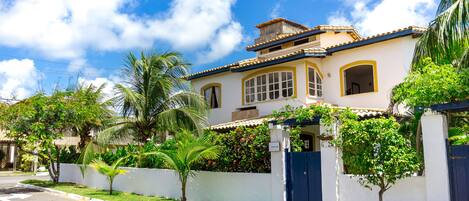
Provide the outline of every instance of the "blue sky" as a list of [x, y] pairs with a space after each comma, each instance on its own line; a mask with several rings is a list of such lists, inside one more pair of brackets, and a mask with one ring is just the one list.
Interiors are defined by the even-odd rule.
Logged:
[[245, 52], [245, 46], [251, 44], [258, 34], [255, 25], [277, 17], [283, 17], [311, 27], [319, 24], [354, 25], [362, 35], [370, 35], [411, 25], [425, 26], [432, 18], [438, 3], [436, 0], [236, 0], [105, 0], [101, 1], [87, 0], [76, 1], [64, 0], [37, 1], [33, 0], [0, 0], [0, 98], [24, 98], [39, 90], [50, 91], [57, 87], [63, 88], [76, 81], [95, 84], [108, 83], [108, 92], [112, 89], [112, 85], [120, 80], [119, 70], [124, 64], [125, 57], [130, 51], [137, 52], [142, 50], [177, 51], [182, 53], [187, 61], [193, 64], [193, 71], [198, 71], [255, 56], [255, 53]]

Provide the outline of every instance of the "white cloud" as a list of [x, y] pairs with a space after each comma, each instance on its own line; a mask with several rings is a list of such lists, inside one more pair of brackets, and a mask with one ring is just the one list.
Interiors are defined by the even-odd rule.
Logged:
[[367, 0], [344, 0], [346, 5], [350, 7], [350, 13], [346, 15], [343, 13], [336, 13], [329, 17], [328, 20], [330, 24], [339, 23], [348, 23], [353, 25], [360, 30], [360, 32], [366, 35], [370, 35], [384, 32], [412, 25], [423, 26], [427, 26], [428, 22], [434, 17], [436, 6], [435, 0], [380, 0], [375, 3], [371, 3]]
[[280, 14], [281, 2], [282, 4], [281, 0], [278, 0], [274, 5], [274, 6], [271, 11], [270, 13], [270, 17], [273, 18], [271, 19], [278, 18]]
[[220, 31], [222, 33], [218, 33], [216, 38], [214, 40], [210, 45], [209, 51], [205, 52], [198, 56], [198, 63], [208, 63], [217, 59], [222, 55], [226, 55], [233, 51], [242, 40], [243, 38], [241, 34], [241, 25], [238, 23], [232, 23], [224, 29]]
[[348, 19], [342, 14], [341, 13], [337, 13], [337, 14], [332, 15], [329, 17], [328, 18], [328, 23], [332, 25], [340, 25], [345, 26], [352, 25], [352, 22]]
[[[165, 13], [159, 13], [149, 17], [141, 17], [121, 11], [125, 8], [131, 7], [136, 3], [131, 0], [102, 0], [98, 1], [92, 0], [50, 0], [46, 1], [26, 0], [18, 0], [13, 2], [0, 2], [0, 44], [5, 46], [32, 49], [40, 52], [46, 56], [52, 58], [75, 60], [83, 59], [86, 55], [86, 50], [109, 51], [127, 50], [133, 48], [150, 48], [156, 41], [161, 40], [169, 42], [176, 50], [205, 50], [211, 46], [211, 42], [219, 37], [224, 38], [219, 34], [240, 35], [242, 29], [233, 29], [232, 25], [237, 23], [232, 17], [231, 8], [235, 0], [173, 0], [169, 10]], [[219, 54], [208, 53], [214, 58], [219, 58], [226, 55], [228, 51], [238, 44], [231, 43]]]
[[0, 97], [9, 99], [12, 98], [21, 99], [31, 95], [34, 90], [36, 90], [37, 85], [40, 78], [40, 74], [36, 68], [33, 60], [27, 59], [17, 60], [19, 59], [13, 59], [7, 60], [0, 61]]
[[104, 84], [103, 92], [105, 97], [104, 98], [106, 101], [114, 96], [114, 88], [115, 84], [119, 82], [119, 80], [117, 77], [113, 76], [112, 76], [108, 78], [104, 77], [99, 77], [92, 79], [85, 78], [81, 77], [77, 80], [79, 84], [87, 86], [92, 85], [96, 87], [100, 87]]

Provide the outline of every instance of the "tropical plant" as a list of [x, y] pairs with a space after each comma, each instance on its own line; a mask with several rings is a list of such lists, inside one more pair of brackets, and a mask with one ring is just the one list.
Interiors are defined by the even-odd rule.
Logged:
[[[420, 118], [423, 113], [423, 108], [436, 104], [459, 101], [469, 98], [469, 72], [469, 68], [456, 69], [451, 64], [439, 65], [433, 62], [431, 58], [426, 58], [418, 64], [419, 66], [409, 73], [402, 83], [398, 85], [393, 89], [392, 104], [403, 104], [411, 110], [408, 112], [414, 116], [408, 120], [410, 120], [417, 123], [412, 130], [415, 134], [415, 143], [418, 153], [422, 153], [421, 144], [421, 129]], [[402, 125], [407, 123], [401, 120]]]
[[239, 127], [226, 133], [218, 133], [214, 131], [208, 131], [204, 134], [212, 142], [219, 147], [219, 155], [218, 159], [201, 163], [198, 168], [211, 171], [234, 172], [259, 172], [261, 173], [270, 172], [271, 169], [270, 164], [270, 153], [268, 150], [268, 145], [270, 141], [270, 131], [267, 124], [263, 124], [253, 128]]
[[393, 98], [394, 103], [403, 103], [407, 106], [412, 108], [419, 107], [428, 107], [434, 104], [444, 103], [464, 100], [469, 97], [469, 68], [458, 70], [449, 64], [443, 65], [439, 65], [435, 63], [429, 58], [425, 58], [419, 65], [419, 67], [415, 69], [407, 75], [403, 82], [393, 89]]
[[467, 68], [469, 64], [469, 1], [465, 0], [441, 0], [434, 20], [430, 22], [427, 30], [419, 40], [416, 46], [413, 62], [415, 64], [420, 62], [423, 58], [430, 57], [438, 64], [452, 64], [456, 66]]
[[356, 119], [351, 119], [343, 120], [340, 129], [340, 133], [338, 138], [333, 143], [342, 150], [342, 157], [346, 171], [354, 176], [359, 178], [359, 181], [364, 187], [372, 189], [374, 185], [379, 187], [379, 200], [382, 201], [384, 192], [391, 188], [397, 180], [410, 176], [420, 169], [420, 165], [416, 151], [412, 147], [410, 141], [408, 140], [398, 132], [399, 128], [399, 124], [392, 118], [369, 119], [360, 121]]
[[116, 176], [127, 173], [126, 172], [126, 170], [119, 168], [120, 166], [121, 161], [125, 159], [126, 158], [121, 158], [110, 165], [109, 165], [104, 162], [100, 160], [96, 160], [91, 163], [90, 166], [92, 167], [101, 174], [105, 175], [107, 177], [109, 184], [109, 194], [112, 195], [113, 187], [113, 183]]
[[140, 58], [131, 53], [127, 56], [127, 64], [123, 71], [124, 84], [116, 84], [117, 95], [116, 99], [118, 108], [120, 108], [123, 118], [117, 120], [115, 124], [109, 128], [101, 132], [98, 139], [102, 142], [125, 137], [132, 135], [133, 139], [139, 142], [144, 142], [156, 135], [159, 135], [163, 142], [167, 132], [174, 132], [180, 129], [194, 129], [200, 131], [206, 123], [206, 119], [207, 105], [203, 98], [198, 94], [192, 92], [189, 83], [184, 78], [188, 73], [188, 64], [183, 61], [180, 54], [175, 52], [161, 53], [163, 54], [155, 53], [146, 55], [142, 52]]
[[208, 138], [203, 137], [195, 137], [190, 131], [184, 130], [177, 133], [176, 138], [176, 150], [161, 150], [156, 153], [159, 156], [164, 160], [168, 168], [174, 169], [178, 173], [181, 184], [181, 192], [182, 194], [181, 201], [187, 201], [186, 194], [186, 189], [188, 178], [195, 175], [195, 173], [193, 170], [193, 166], [198, 162], [209, 159], [215, 159], [219, 156], [219, 151], [218, 147], [212, 144]]
[[448, 130], [448, 134], [449, 138], [448, 139], [452, 145], [462, 145], [469, 144], [469, 130], [464, 130], [469, 128], [466, 127], [465, 129], [463, 128], [457, 127], [453, 127]]
[[80, 141], [78, 145], [79, 149], [83, 149], [90, 140], [91, 142], [91, 131], [98, 130], [103, 128], [111, 122], [113, 114], [113, 112], [111, 109], [112, 103], [112, 99], [105, 100], [103, 91], [105, 84], [101, 85], [97, 87], [90, 84], [89, 86], [84, 85], [80, 85], [74, 89], [71, 95], [74, 104], [71, 108], [75, 110], [75, 114], [77, 115], [76, 120], [72, 129], [75, 134], [80, 137]]
[[[46, 164], [50, 176], [53, 181], [57, 183], [60, 175], [60, 167], [59, 162], [61, 150], [59, 146], [55, 144], [55, 140], [62, 138], [65, 132], [70, 129], [75, 121], [75, 115], [73, 111], [70, 107], [71, 105], [70, 92], [64, 92], [56, 91], [50, 97], [40, 93], [12, 105], [6, 110], [2, 116], [2, 126], [8, 131], [7, 136], [14, 139], [21, 151], [38, 156], [40, 161]], [[33, 149], [26, 149], [31, 146]]]

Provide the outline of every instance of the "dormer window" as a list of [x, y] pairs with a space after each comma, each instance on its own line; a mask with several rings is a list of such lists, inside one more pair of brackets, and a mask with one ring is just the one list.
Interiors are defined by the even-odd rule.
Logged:
[[295, 46], [308, 43], [309, 42], [309, 38], [305, 38], [303, 39], [299, 39], [301, 40], [294, 41], [294, 46]]
[[208, 105], [210, 109], [219, 108], [221, 107], [221, 84], [215, 83], [205, 85], [202, 89], [201, 88], [202, 94]]
[[280, 46], [274, 46], [276, 47], [269, 48], [269, 52], [272, 52], [277, 51], [282, 49], [283, 48], [279, 45]]
[[294, 96], [294, 71], [275, 71], [273, 72], [264, 73], [249, 77], [243, 80], [243, 93], [244, 103], [249, 104], [259, 102], [289, 98]]

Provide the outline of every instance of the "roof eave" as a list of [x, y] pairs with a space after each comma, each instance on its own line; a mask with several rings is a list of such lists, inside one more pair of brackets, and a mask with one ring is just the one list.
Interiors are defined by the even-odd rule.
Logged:
[[257, 51], [263, 49], [264, 49], [282, 44], [288, 42], [303, 38], [327, 32], [324, 30], [310, 30], [312, 31], [307, 31], [304, 33], [300, 33], [302, 34], [295, 35], [278, 40], [270, 42], [257, 46], [247, 47], [246, 50], [249, 51]]
[[230, 68], [228, 67], [224, 68], [222, 68], [215, 70], [207, 72], [197, 74], [189, 76], [185, 79], [190, 80], [191, 80], [204, 77], [217, 74], [230, 71]]
[[303, 53], [301, 54], [293, 55], [291, 56], [273, 60], [261, 63], [249, 65], [237, 68], [234, 68], [230, 71], [235, 72], [243, 72], [251, 70], [265, 67], [274, 65], [288, 62], [304, 58], [312, 57], [316, 57], [316, 58], [320, 57], [324, 57], [327, 55], [324, 53]]
[[332, 54], [332, 53], [344, 50], [350, 49], [367, 45], [384, 41], [402, 37], [404, 36], [411, 35], [415, 36], [416, 34], [418, 37], [419, 33], [421, 35], [422, 33], [416, 31], [411, 29], [407, 29], [402, 31], [389, 34], [368, 39], [343, 45], [335, 46], [337, 47], [328, 48], [327, 51], [328, 55]]

